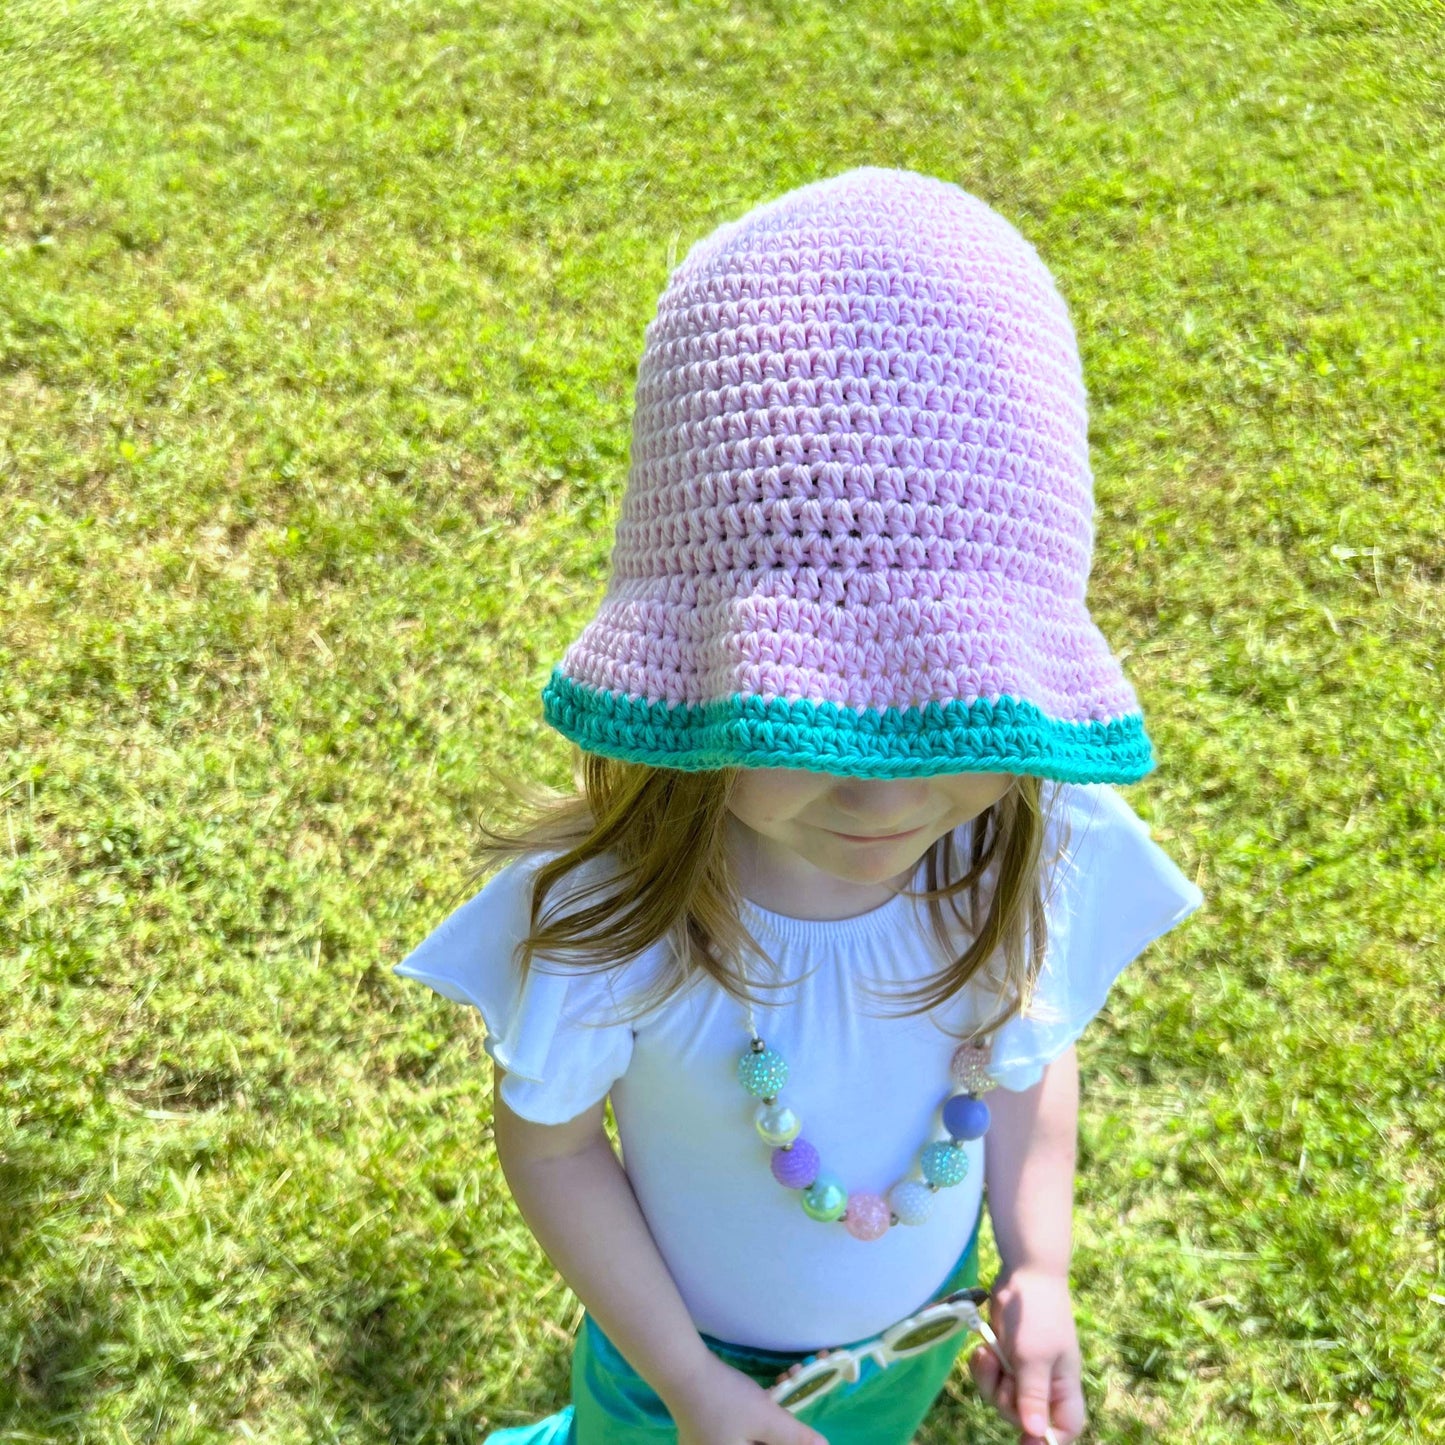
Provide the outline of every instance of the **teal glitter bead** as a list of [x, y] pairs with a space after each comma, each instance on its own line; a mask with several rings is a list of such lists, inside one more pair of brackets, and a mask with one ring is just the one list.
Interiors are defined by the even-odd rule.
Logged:
[[737, 1067], [739, 1080], [750, 1094], [762, 1098], [775, 1097], [785, 1085], [788, 1077], [788, 1065], [782, 1056], [770, 1047], [757, 1052], [750, 1050], [739, 1057]]
[[826, 1172], [819, 1175], [812, 1186], [803, 1191], [801, 1198], [802, 1207], [809, 1217], [820, 1222], [831, 1222], [837, 1220], [847, 1209], [847, 1191], [835, 1175]]
[[921, 1167], [925, 1178], [929, 1183], [942, 1187], [954, 1186], [962, 1182], [968, 1173], [968, 1159], [966, 1151], [950, 1142], [939, 1141], [931, 1144], [924, 1150], [921, 1159]]

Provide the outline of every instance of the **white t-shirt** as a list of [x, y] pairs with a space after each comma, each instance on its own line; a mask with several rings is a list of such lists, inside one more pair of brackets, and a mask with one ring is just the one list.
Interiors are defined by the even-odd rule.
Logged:
[[[757, 1101], [737, 1080], [736, 1061], [750, 1047], [743, 1009], [704, 974], [659, 1011], [618, 1024], [618, 1004], [656, 977], [670, 945], [663, 941], [616, 969], [592, 974], [555, 960], [537, 959], [520, 986], [512, 955], [529, 928], [531, 875], [540, 859], [511, 862], [422, 941], [394, 970], [483, 1013], [486, 1051], [507, 1071], [501, 1095], [517, 1114], [542, 1124], [568, 1121], [610, 1093], [627, 1173], [651, 1232], [698, 1329], [724, 1341], [773, 1350], [812, 1350], [874, 1335], [925, 1303], [947, 1277], [974, 1229], [981, 1205], [985, 1139], [969, 1143], [966, 1180], [936, 1193], [931, 1217], [920, 1226], [895, 1225], [876, 1241], [856, 1241], [843, 1224], [815, 1222], [769, 1171], [770, 1150], [753, 1128]], [[745, 901], [743, 921], [780, 968], [788, 989], [760, 993], [754, 1014], [759, 1034], [788, 1061], [790, 1075], [780, 1097], [802, 1119], [803, 1133], [845, 1187], [883, 1194], [904, 1176], [921, 1177], [918, 1158], [927, 1142], [946, 1138], [941, 1106], [954, 1091], [948, 1066], [957, 1041], [932, 1021], [984, 1020], [998, 1008], [978, 980], [933, 1015], [887, 1018], [898, 1009], [861, 988], [916, 983], [942, 962], [923, 905], [901, 895], [867, 913], [835, 922], [791, 919]], [[994, 1035], [992, 1074], [1003, 1088], [1026, 1090], [1081, 1035], [1121, 970], [1155, 939], [1200, 907], [1204, 897], [1151, 838], [1147, 826], [1109, 785], [1056, 784], [1072, 836], [1061, 853], [1057, 815], [1045, 840], [1045, 859], [1060, 857], [1057, 888], [1047, 902], [1048, 946], [1030, 1017], [1013, 1019]], [[955, 841], [966, 859], [967, 824]], [[774, 977], [752, 958], [753, 977]], [[913, 887], [926, 887], [921, 865]]]

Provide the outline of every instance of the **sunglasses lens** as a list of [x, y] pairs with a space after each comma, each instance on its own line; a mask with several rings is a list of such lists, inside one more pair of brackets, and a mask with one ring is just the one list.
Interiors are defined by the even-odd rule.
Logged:
[[843, 1373], [839, 1368], [825, 1372], [821, 1372], [801, 1382], [796, 1388], [786, 1391], [777, 1398], [777, 1402], [785, 1408], [791, 1408], [808, 1401], [830, 1388], [836, 1383]]
[[924, 1349], [958, 1331], [962, 1326], [962, 1322], [956, 1318], [948, 1318], [916, 1326], [892, 1342], [892, 1348], [895, 1353], [912, 1353]]

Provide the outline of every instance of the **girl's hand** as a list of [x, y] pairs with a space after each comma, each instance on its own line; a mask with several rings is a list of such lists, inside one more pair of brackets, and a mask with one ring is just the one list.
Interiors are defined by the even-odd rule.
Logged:
[[672, 1392], [665, 1402], [678, 1430], [678, 1445], [829, 1445], [825, 1438], [772, 1400], [761, 1386], [711, 1353], [682, 1389]]
[[1068, 1445], [1082, 1432], [1086, 1419], [1081, 1384], [1081, 1361], [1067, 1280], [1054, 1272], [1018, 1268], [994, 1286], [989, 1304], [989, 1323], [1015, 1375], [1005, 1372], [996, 1353], [985, 1343], [969, 1356], [968, 1363], [980, 1395], [1023, 1432], [1021, 1445], [1045, 1445], [1044, 1429], [1051, 1424], [1060, 1445]]

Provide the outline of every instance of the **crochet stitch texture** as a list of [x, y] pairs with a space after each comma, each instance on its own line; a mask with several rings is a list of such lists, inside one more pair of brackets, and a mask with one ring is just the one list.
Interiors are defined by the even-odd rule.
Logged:
[[1156, 766], [1136, 695], [1085, 606], [1094, 535], [1086, 388], [1068, 308], [1037, 252], [1003, 216], [955, 184], [912, 172], [867, 166], [800, 187], [715, 229], [673, 270], [647, 329], [636, 384], [630, 464], [602, 603], [543, 688], [544, 719], [587, 751], [683, 770], [765, 765], [878, 778], [979, 771], [1026, 772], [1070, 782], [1135, 782]]

